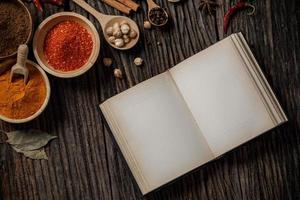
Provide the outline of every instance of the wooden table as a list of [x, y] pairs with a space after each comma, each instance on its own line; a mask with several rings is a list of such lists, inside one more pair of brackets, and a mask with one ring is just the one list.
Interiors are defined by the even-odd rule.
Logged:
[[[198, 11], [198, 0], [187, 0], [177, 4], [168, 3], [167, 0], [156, 0], [162, 6], [167, 7], [172, 20], [169, 27], [163, 29], [143, 30], [142, 25], [146, 15], [146, 2], [141, 0], [142, 9], [131, 17], [140, 24], [141, 38], [136, 48], [126, 52], [117, 51], [101, 41], [101, 55], [93, 68], [86, 74], [78, 78], [65, 80], [49, 76], [52, 88], [52, 94], [50, 103], [46, 110], [36, 121], [20, 126], [15, 126], [1, 122], [0, 129], [7, 131], [25, 128], [37, 128], [58, 136], [58, 140], [52, 141], [46, 150], [50, 160], [40, 161], [30, 160], [15, 152], [8, 146], [2, 144], [0, 157], [1, 193], [3, 199], [129, 199], [266, 199], [300, 199], [300, 56], [299, 25], [300, 21], [299, 4], [296, 0], [269, 0], [252, 2], [257, 8], [254, 16], [247, 16], [245, 12], [241, 12], [235, 16], [230, 25], [229, 33], [241, 31], [249, 43], [262, 69], [289, 118], [288, 123], [267, 133], [227, 154], [221, 158], [143, 198], [124, 159], [109, 130], [106, 126], [98, 106], [100, 102], [138, 83], [162, 72], [225, 37], [222, 26], [224, 12], [237, 1], [218, 1], [221, 5], [212, 16]], [[113, 66], [121, 68], [126, 76], [124, 80], [116, 80], [113, 76], [113, 69], [103, 66], [102, 57], [112, 57], [114, 61]], [[43, 14], [37, 12], [30, 5], [36, 26], [49, 15], [64, 10], [48, 5]], [[98, 0], [87, 0], [91, 5], [104, 13], [115, 14], [120, 13]], [[101, 33], [100, 26], [92, 16], [70, 2], [65, 8], [82, 14], [90, 19]], [[138, 56], [144, 58], [145, 64], [141, 69], [133, 65], [133, 59]]]

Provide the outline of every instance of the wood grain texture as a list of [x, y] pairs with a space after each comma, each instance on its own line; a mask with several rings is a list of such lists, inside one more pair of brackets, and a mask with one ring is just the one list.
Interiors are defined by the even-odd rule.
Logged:
[[[141, 5], [140, 11], [131, 17], [138, 22], [142, 35], [137, 47], [127, 52], [121, 52], [113, 49], [101, 39], [101, 55], [93, 68], [83, 76], [67, 80], [51, 77], [52, 95], [49, 105], [46, 110], [36, 121], [20, 126], [14, 126], [0, 121], [0, 129], [7, 131], [25, 128], [37, 128], [58, 136], [58, 140], [52, 141], [47, 149], [49, 161], [33, 161], [18, 154], [5, 144], [0, 145], [1, 199], [114, 199], [168, 199], [172, 200], [183, 199], [300, 199], [300, 51], [299, 31], [300, 11], [299, 0], [269, 0], [252, 2], [257, 8], [254, 16], [248, 16], [243, 12], [238, 13], [231, 22], [228, 34], [241, 31], [247, 40], [262, 69], [289, 118], [288, 123], [255, 139], [197, 170], [146, 196], [142, 197], [130, 171], [104, 120], [98, 107], [99, 103], [116, 94], [138, 83], [162, 72], [225, 37], [223, 30], [223, 15], [237, 0], [217, 0], [220, 5], [212, 16], [198, 11], [198, 0], [184, 0], [177, 4], [169, 3], [165, 0], [155, 0], [161, 5], [167, 8], [172, 19], [168, 27], [162, 29], [143, 30], [142, 25], [146, 17], [146, 1], [138, 1]], [[126, 76], [124, 80], [116, 80], [112, 74], [113, 68], [103, 67], [102, 57], [113, 57], [115, 67], [120, 67]], [[44, 13], [39, 13], [30, 5], [36, 26], [48, 16], [63, 10], [47, 5]], [[88, 0], [87, 2], [101, 12], [109, 14], [121, 14], [98, 0]], [[93, 17], [71, 2], [64, 7], [88, 17], [96, 26], [103, 39], [99, 24]], [[144, 58], [145, 64], [141, 69], [133, 65], [133, 59], [138, 56]], [[1, 135], [1, 140], [6, 139]]]

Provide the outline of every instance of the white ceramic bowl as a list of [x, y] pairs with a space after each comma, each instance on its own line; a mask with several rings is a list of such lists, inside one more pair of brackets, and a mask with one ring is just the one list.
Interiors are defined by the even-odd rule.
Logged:
[[38, 117], [45, 109], [48, 104], [50, 98], [51, 90], [49, 80], [46, 73], [44, 71], [40, 66], [35, 63], [31, 61], [27, 60], [27, 64], [28, 63], [32, 66], [37, 68], [43, 77], [44, 81], [45, 81], [46, 89], [47, 92], [46, 95], [44, 102], [38, 111], [31, 116], [27, 118], [21, 119], [12, 119], [4, 116], [0, 114], [0, 120], [2, 120], [11, 123], [18, 124], [28, 122]]
[[[88, 19], [81, 15], [71, 12], [61, 12], [51, 16], [47, 18], [40, 24], [35, 33], [33, 40], [33, 51], [37, 61], [42, 68], [47, 72], [55, 76], [63, 78], [70, 78], [75, 77], [81, 75], [87, 71], [93, 66], [97, 59], [99, 54], [100, 48], [100, 40], [99, 35], [95, 27]], [[54, 69], [51, 65], [49, 65], [45, 58], [43, 49], [44, 45], [44, 41], [47, 34], [54, 26], [66, 20], [71, 20], [76, 22], [80, 24], [87, 29], [87, 31], [91, 34], [93, 42], [93, 49], [90, 57], [87, 63], [78, 69], [71, 71], [62, 71]]]

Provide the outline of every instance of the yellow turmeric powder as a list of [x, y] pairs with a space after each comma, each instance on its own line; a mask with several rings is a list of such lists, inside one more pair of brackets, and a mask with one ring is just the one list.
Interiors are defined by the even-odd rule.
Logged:
[[36, 113], [40, 108], [43, 104], [45, 100], [47, 90], [45, 82], [42, 75], [38, 69], [34, 67], [29, 64], [27, 64], [29, 71], [29, 76], [27, 84], [25, 86], [23, 77], [18, 77], [14, 78], [13, 82], [10, 82], [10, 70], [8, 70], [1, 75], [0, 76], [0, 114], [8, 118], [13, 119], [24, 119], [29, 117]]

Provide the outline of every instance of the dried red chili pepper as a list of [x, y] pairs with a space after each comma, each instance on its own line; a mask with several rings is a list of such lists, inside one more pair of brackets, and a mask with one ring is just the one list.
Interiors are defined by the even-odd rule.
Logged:
[[224, 16], [223, 21], [223, 25], [224, 33], [226, 33], [228, 29], [229, 23], [232, 16], [233, 15], [239, 11], [240, 10], [247, 8], [252, 8], [252, 11], [247, 15], [252, 15], [255, 11], [255, 7], [252, 5], [248, 3], [244, 0], [242, 0], [240, 1], [229, 9]]
[[43, 11], [42, 5], [40, 1], [41, 0], [33, 0], [33, 2], [39, 11]]
[[50, 4], [58, 6], [60, 6], [64, 5], [64, 0], [22, 0], [28, 2], [33, 2], [35, 6], [36, 6], [39, 11], [43, 11], [43, 4], [47, 3]]
[[58, 6], [60, 6], [64, 4], [64, 0], [42, 0], [42, 3], [46, 3]]

